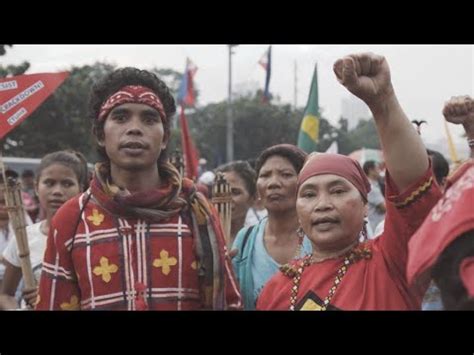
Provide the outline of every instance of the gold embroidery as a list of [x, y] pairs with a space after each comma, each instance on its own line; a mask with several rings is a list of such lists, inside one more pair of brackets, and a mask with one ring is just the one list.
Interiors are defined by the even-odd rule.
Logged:
[[102, 276], [103, 281], [107, 283], [110, 282], [111, 278], [111, 273], [114, 273], [118, 271], [118, 266], [114, 264], [109, 265], [109, 260], [105, 257], [101, 257], [100, 262], [100, 266], [96, 266], [93, 270], [93, 273], [97, 276]]
[[170, 266], [173, 266], [177, 264], [177, 259], [173, 257], [169, 257], [169, 253], [165, 250], [161, 250], [159, 259], [155, 259], [153, 263], [153, 266], [158, 268], [160, 267], [162, 268], [162, 272], [165, 276], [169, 274], [171, 270]]
[[92, 214], [93, 215], [88, 216], [87, 219], [92, 222], [95, 226], [99, 226], [104, 220], [104, 215], [98, 212], [98, 210], [94, 208]]
[[200, 264], [196, 261], [193, 261], [191, 265], [191, 268], [195, 270], [197, 270], [197, 269], [199, 265]]
[[416, 199], [420, 197], [424, 192], [426, 192], [433, 182], [433, 177], [430, 177], [428, 181], [424, 184], [419, 187], [418, 189], [411, 193], [409, 197], [407, 197], [404, 201], [397, 203], [393, 204], [398, 208], [402, 208], [405, 207], [410, 204]]
[[77, 296], [73, 295], [71, 298], [69, 303], [67, 302], [62, 303], [60, 304], [60, 308], [63, 310], [78, 310], [80, 309], [79, 300]]

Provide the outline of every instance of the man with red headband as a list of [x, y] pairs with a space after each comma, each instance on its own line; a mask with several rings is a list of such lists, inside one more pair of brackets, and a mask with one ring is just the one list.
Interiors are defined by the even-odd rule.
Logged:
[[[471, 158], [457, 169], [448, 179], [444, 195], [436, 205], [411, 240], [409, 244], [409, 256], [407, 268], [408, 281], [413, 284], [423, 283], [427, 279], [432, 278], [441, 292], [442, 301], [445, 309], [450, 310], [474, 310], [474, 214], [473, 210], [474, 198], [474, 160]], [[464, 126], [471, 151], [471, 157], [474, 157], [474, 100], [467, 96], [462, 97], [454, 97], [446, 103], [443, 112], [447, 121]]]
[[423, 295], [428, 285], [428, 281], [417, 287], [410, 287], [406, 278], [406, 266], [408, 255], [408, 242], [441, 195], [433, 176], [426, 150], [419, 136], [399, 104], [390, 80], [390, 71], [385, 58], [369, 53], [346, 56], [335, 63], [334, 70], [338, 80], [352, 93], [364, 101], [372, 111], [384, 154], [387, 169], [386, 180], [386, 217], [385, 230], [379, 238], [360, 243], [359, 236], [364, 229], [364, 219], [367, 215], [367, 195], [370, 189], [370, 185], [360, 165], [346, 156], [325, 153], [310, 155], [299, 175], [296, 207], [300, 224], [313, 246], [313, 254], [284, 267], [266, 286], [257, 301], [257, 310], [409, 310], [420, 309]]
[[116, 310], [148, 310], [241, 309], [241, 299], [229, 261], [225, 254], [225, 242], [217, 214], [210, 203], [198, 192], [190, 180], [182, 178], [165, 155], [170, 136], [170, 122], [175, 112], [175, 102], [166, 85], [152, 73], [132, 68], [125, 68], [114, 71], [93, 87], [90, 106], [94, 132], [101, 160], [96, 166], [90, 189], [63, 205], [52, 221], [43, 266], [36, 309], [45, 310], [99, 309]]

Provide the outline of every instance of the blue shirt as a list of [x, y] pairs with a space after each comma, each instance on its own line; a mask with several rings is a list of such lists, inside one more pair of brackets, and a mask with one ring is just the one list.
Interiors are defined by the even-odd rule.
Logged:
[[436, 283], [432, 282], [431, 283], [423, 299], [422, 305], [422, 309], [423, 311], [430, 310], [428, 311], [440, 310], [444, 310], [444, 306], [441, 299], [441, 294], [439, 288], [434, 284]]
[[[239, 252], [233, 261], [235, 271], [240, 284], [240, 288], [244, 302], [244, 306], [246, 310], [255, 309], [257, 299], [262, 289], [272, 276], [279, 271], [280, 265], [268, 253], [265, 247], [263, 237], [266, 224], [268, 219], [264, 218], [254, 227], [248, 237], [243, 250], [241, 251], [244, 237], [248, 229], [244, 228], [238, 234], [234, 242], [232, 249], [237, 249]], [[312, 247], [309, 240], [305, 235], [299, 258], [312, 253]]]

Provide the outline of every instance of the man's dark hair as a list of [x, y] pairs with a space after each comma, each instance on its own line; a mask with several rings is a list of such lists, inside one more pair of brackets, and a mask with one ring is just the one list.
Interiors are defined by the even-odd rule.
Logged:
[[[156, 94], [162, 103], [167, 119], [163, 120], [164, 136], [169, 138], [171, 120], [176, 111], [176, 106], [175, 101], [168, 87], [164, 82], [151, 72], [130, 67], [126, 67], [114, 71], [103, 78], [93, 85], [90, 96], [89, 105], [89, 115], [92, 120], [92, 125], [93, 133], [96, 138], [102, 138], [104, 133], [104, 126], [105, 120], [98, 121], [98, 118], [102, 104], [112, 95], [125, 86], [132, 85], [140, 85], [148, 88]], [[101, 159], [107, 161], [109, 160], [104, 147], [97, 146], [97, 150]], [[167, 148], [160, 153], [159, 161], [163, 162], [167, 160]]]
[[432, 162], [432, 166], [433, 172], [437, 181], [439, 185], [443, 184], [446, 177], [448, 176], [449, 172], [449, 166], [448, 162], [445, 158], [440, 152], [433, 150], [427, 149], [427, 153], [431, 158]]
[[369, 172], [376, 167], [376, 162], [372, 160], [371, 160], [364, 162], [363, 169], [364, 173], [368, 176]]
[[438, 259], [432, 271], [432, 276], [441, 293], [443, 304], [446, 310], [454, 310], [469, 309], [474, 310], [474, 299], [468, 297], [467, 291], [460, 277], [459, 270], [460, 265], [463, 259], [467, 257], [474, 256], [474, 230], [470, 230], [460, 236], [445, 249]]
[[237, 174], [244, 181], [247, 191], [250, 196], [254, 197], [256, 193], [256, 173], [254, 169], [250, 165], [247, 161], [233, 161], [218, 167], [215, 171], [218, 172], [233, 172]]
[[265, 149], [259, 156], [255, 164], [255, 169], [258, 177], [261, 168], [270, 157], [275, 156], [279, 156], [285, 158], [290, 161], [296, 172], [298, 174], [302, 168], [308, 154], [296, 146], [289, 144], [278, 144]]

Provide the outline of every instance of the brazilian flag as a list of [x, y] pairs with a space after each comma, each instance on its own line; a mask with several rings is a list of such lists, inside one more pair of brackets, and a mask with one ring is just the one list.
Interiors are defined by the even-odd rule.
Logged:
[[316, 64], [314, 72], [307, 104], [305, 111], [303, 120], [302, 120], [297, 143], [298, 147], [309, 153], [313, 152], [317, 150], [317, 143], [319, 140], [319, 125], [320, 117], [319, 110], [318, 89], [317, 68]]

